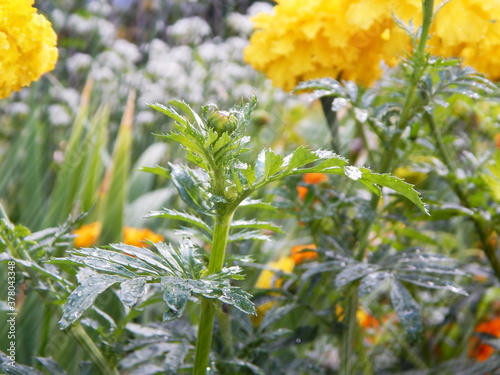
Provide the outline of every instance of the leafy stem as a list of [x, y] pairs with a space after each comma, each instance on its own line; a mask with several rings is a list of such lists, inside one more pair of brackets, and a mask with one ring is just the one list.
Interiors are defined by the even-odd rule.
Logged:
[[[473, 209], [473, 205], [470, 203], [467, 192], [463, 188], [455, 179], [456, 175], [457, 175], [455, 166], [442, 139], [441, 135], [433, 115], [427, 112], [423, 115], [429, 125], [440, 154], [447, 167], [451, 173], [451, 177], [446, 180], [459, 199], [463, 206], [469, 209]], [[483, 246], [484, 252], [498, 280], [500, 280], [500, 261], [494, 248], [488, 238], [487, 230], [484, 227], [483, 223], [480, 218], [475, 215], [471, 217]]]

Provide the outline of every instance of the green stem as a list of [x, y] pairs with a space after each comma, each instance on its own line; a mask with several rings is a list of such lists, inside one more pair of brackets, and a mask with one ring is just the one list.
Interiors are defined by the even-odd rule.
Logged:
[[[414, 56], [419, 60], [420, 64], [416, 66], [411, 76], [410, 85], [405, 101], [402, 112], [397, 125], [397, 130], [391, 138], [387, 147], [387, 152], [383, 155], [379, 169], [382, 173], [391, 171], [397, 160], [396, 153], [399, 147], [401, 138], [404, 131], [415, 114], [415, 102], [418, 84], [425, 71], [425, 49], [432, 21], [434, 0], [423, 0], [423, 21], [420, 41]], [[347, 327], [342, 338], [340, 370], [340, 375], [351, 375], [353, 372], [355, 361], [354, 353], [356, 333], [359, 328], [356, 316], [358, 305], [358, 291], [357, 284], [352, 284], [347, 292], [345, 317]], [[358, 249], [354, 255], [356, 260], [360, 261], [364, 259], [370, 231], [375, 220], [374, 218], [366, 223], [361, 233]], [[373, 194], [370, 204], [373, 212], [376, 212], [380, 197]], [[364, 352], [363, 342], [357, 344], [360, 351], [360, 358], [364, 357]]]
[[[211, 345], [215, 314], [215, 306], [212, 300], [203, 298], [201, 303], [200, 320], [196, 347], [195, 360], [193, 370], [193, 375], [205, 375], [207, 370]], [[234, 210], [227, 211], [229, 212], [220, 213], [217, 217], [214, 230], [211, 253], [210, 257], [208, 270], [209, 274], [218, 273], [222, 268], [224, 263], [226, 246], [229, 234], [230, 224], [233, 216]]]
[[[455, 177], [457, 175], [455, 165], [442, 139], [441, 135], [434, 118], [431, 114], [425, 113], [424, 117], [428, 123], [437, 145], [440, 154], [451, 174], [451, 178], [447, 179], [447, 181], [459, 199], [463, 206], [469, 209], [474, 209], [473, 205], [469, 201], [468, 195], [461, 185], [456, 182]], [[484, 228], [483, 223], [475, 214], [472, 219], [477, 232], [483, 245], [484, 252], [498, 280], [500, 280], [500, 261], [496, 253], [496, 251], [489, 240], [487, 230]]]
[[45, 356], [45, 352], [51, 325], [50, 325], [52, 314], [51, 306], [47, 304], [44, 305], [44, 310], [43, 323], [40, 341], [38, 351], [39, 355], [43, 357]]
[[76, 323], [71, 326], [70, 332], [76, 339], [84, 349], [91, 359], [94, 364], [99, 368], [101, 374], [106, 375], [119, 375], [118, 371], [114, 367], [109, 365], [101, 352], [87, 333], [79, 323]]
[[[433, 15], [434, 0], [424, 0], [423, 5], [423, 20], [421, 36], [417, 49], [414, 55], [421, 60], [421, 64], [416, 67], [412, 74], [410, 87], [407, 94], [401, 115], [397, 124], [397, 130], [391, 138], [388, 145], [387, 150], [382, 159], [379, 171], [383, 173], [392, 171], [392, 167], [397, 160], [396, 153], [399, 146], [402, 135], [408, 124], [415, 114], [415, 99], [417, 87], [420, 80], [425, 71], [424, 62], [424, 57], [426, 44], [428, 37]], [[370, 220], [364, 228], [360, 237], [360, 243], [355, 258], [358, 260], [363, 260], [368, 242], [368, 237], [374, 220]], [[378, 195], [373, 195], [370, 204], [373, 211], [375, 211], [380, 199]]]
[[356, 332], [358, 328], [358, 324], [356, 316], [358, 305], [358, 291], [357, 284], [352, 283], [349, 287], [346, 294], [344, 319], [345, 327], [342, 336], [342, 341], [340, 361], [340, 375], [350, 375], [354, 374], [354, 366], [356, 362], [354, 351], [356, 344], [355, 340], [356, 338]]
[[329, 129], [332, 137], [331, 146], [334, 152], [340, 154], [340, 149], [339, 126], [336, 113], [337, 112], [332, 110], [332, 105], [334, 97], [330, 96], [326, 96], [320, 98], [323, 111]]

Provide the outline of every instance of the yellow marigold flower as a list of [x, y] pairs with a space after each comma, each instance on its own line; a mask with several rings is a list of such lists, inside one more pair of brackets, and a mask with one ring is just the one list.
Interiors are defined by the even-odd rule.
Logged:
[[[123, 227], [122, 243], [139, 247], [145, 246], [144, 245], [143, 241], [147, 239], [155, 243], [165, 240], [162, 236], [146, 228], [141, 228]], [[74, 241], [75, 247], [90, 247], [96, 243], [100, 234], [102, 225], [99, 221], [82, 226], [73, 232], [76, 236]]]
[[464, 65], [468, 65], [485, 74], [492, 80], [496, 81], [500, 80], [500, 66], [498, 62], [500, 58], [500, 4], [498, 0], [453, 0], [443, 6], [436, 16], [431, 32], [433, 36], [430, 42], [430, 52], [435, 55], [461, 58]]
[[[405, 22], [411, 20], [418, 27], [422, 21], [422, 1], [416, 0], [279, 0], [274, 8], [274, 14], [259, 14], [253, 18], [255, 30], [245, 51], [245, 60], [270, 78], [275, 86], [291, 91], [300, 81], [324, 77], [339, 77], [369, 86], [382, 75], [380, 64], [382, 60], [389, 66], [395, 66], [411, 47], [408, 35], [395, 24], [393, 13]], [[493, 80], [500, 80], [500, 8], [498, 0], [453, 0], [440, 9], [431, 28], [430, 52], [435, 55], [462, 58], [464, 65], [470, 65]], [[444, 1], [435, 1], [436, 8]]]
[[327, 76], [336, 78], [341, 74], [343, 79], [356, 81], [365, 85], [370, 85], [381, 76], [382, 70], [379, 63], [383, 60], [390, 66], [397, 64], [399, 56], [410, 47], [409, 38], [395, 23], [392, 16], [393, 11], [401, 18], [407, 20], [418, 12], [421, 2], [417, 0], [354, 0], [280, 0], [274, 9], [274, 14], [260, 14], [252, 19], [256, 30], [250, 40], [250, 44], [245, 51], [245, 60], [259, 70], [265, 72], [275, 85], [286, 90], [292, 90], [298, 82]]
[[76, 248], [85, 247], [89, 247], [96, 243], [98, 239], [101, 229], [101, 222], [94, 222], [90, 224], [83, 225], [78, 229], [72, 232], [76, 235], [74, 240], [74, 244]]
[[144, 245], [143, 241], [147, 239], [154, 243], [159, 242], [164, 240], [163, 236], [155, 233], [147, 228], [141, 228], [123, 227], [123, 243], [139, 247], [145, 246]]
[[[317, 258], [317, 252], [312, 250], [316, 250], [316, 245], [314, 244], [309, 244], [307, 245], [301, 245], [293, 246], [291, 249], [291, 254], [290, 256], [294, 261], [296, 265], [300, 264], [306, 259], [312, 259], [312, 260]], [[310, 249], [308, 250], [305, 249]]]
[[326, 174], [322, 173], [307, 173], [303, 175], [303, 181], [309, 184], [319, 184], [319, 183], [328, 181], [328, 178]]
[[0, 5], [0, 99], [8, 97], [13, 91], [17, 91], [35, 81], [43, 74], [53, 69], [58, 57], [58, 51], [56, 47], [57, 37], [49, 21], [42, 15], [38, 14], [33, 6], [34, 0], [2, 0]]
[[[280, 278], [273, 283], [275, 272], [267, 269], [262, 271], [255, 285], [256, 288], [266, 289], [270, 289], [274, 287], [278, 288], [281, 287], [282, 280]], [[282, 257], [275, 261], [269, 262], [268, 265], [269, 267], [286, 272], [292, 272], [294, 268], [295, 264], [294, 260], [290, 257]]]

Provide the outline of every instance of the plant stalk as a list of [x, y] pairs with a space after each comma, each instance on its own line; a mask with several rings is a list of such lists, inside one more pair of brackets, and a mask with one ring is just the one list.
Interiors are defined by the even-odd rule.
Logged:
[[351, 375], [355, 373], [354, 369], [356, 362], [354, 350], [356, 346], [356, 331], [358, 328], [358, 324], [356, 314], [358, 306], [358, 287], [357, 283], [353, 283], [349, 287], [346, 294], [344, 321], [345, 327], [343, 331], [340, 360], [340, 375]]
[[[213, 301], [203, 297], [201, 304], [200, 318], [193, 371], [193, 375], [205, 375], [207, 371], [212, 338], [215, 314], [215, 306]], [[230, 224], [233, 216], [234, 210], [228, 212], [224, 212], [217, 215], [213, 236], [212, 247], [208, 270], [209, 274], [218, 273], [222, 268], [224, 263], [226, 246], [229, 234]]]
[[[397, 130], [390, 140], [388, 146], [387, 150], [382, 159], [379, 170], [382, 173], [391, 172], [393, 166], [397, 160], [396, 154], [403, 132], [414, 115], [416, 90], [419, 82], [425, 70], [424, 65], [420, 65], [412, 72], [411, 85], [406, 96], [402, 112], [397, 125]], [[426, 44], [433, 16], [434, 0], [423, 0], [423, 19], [421, 37], [415, 55], [420, 58], [423, 64]], [[354, 258], [359, 261], [363, 259], [368, 242], [368, 237], [374, 220], [370, 220], [365, 227], [361, 235], [360, 244]], [[380, 199], [378, 195], [373, 195], [370, 204], [373, 211], [375, 211]]]
[[87, 333], [83, 328], [80, 323], [76, 323], [71, 326], [70, 332], [76, 339], [84, 349], [91, 359], [94, 364], [98, 367], [100, 372], [104, 375], [119, 375], [118, 371], [114, 367], [109, 365], [101, 352]]
[[[402, 135], [415, 113], [415, 100], [418, 84], [425, 71], [425, 49], [433, 16], [434, 0], [423, 0], [423, 18], [421, 36], [415, 55], [420, 60], [421, 64], [416, 67], [412, 74], [410, 85], [405, 101], [402, 112], [397, 125], [397, 130], [391, 138], [387, 146], [387, 151], [382, 158], [379, 170], [382, 173], [391, 171], [397, 160], [396, 153], [398, 149]], [[352, 283], [347, 292], [345, 317], [347, 327], [343, 335], [342, 340], [340, 366], [340, 375], [352, 375], [356, 359], [354, 355], [356, 331], [359, 329], [356, 314], [358, 306], [358, 287], [357, 283]], [[364, 259], [369, 236], [375, 217], [366, 223], [361, 234], [358, 248], [354, 255], [356, 260], [361, 261]], [[373, 194], [370, 204], [373, 212], [376, 212], [380, 197]], [[364, 351], [363, 343], [358, 343], [359, 350]], [[360, 358], [364, 357], [362, 352]]]
[[[484, 252], [498, 280], [500, 280], [500, 262], [495, 249], [488, 240], [488, 236], [487, 231], [484, 227], [482, 221], [475, 215], [471, 218], [482, 243]], [[445, 144], [442, 139], [441, 135], [434, 118], [431, 114], [425, 113], [424, 117], [428, 123], [435, 140], [439, 152], [449, 170], [453, 176], [456, 176], [456, 169], [453, 160], [449, 154]], [[453, 179], [446, 179], [452, 189], [455, 193], [463, 206], [469, 209], [473, 208], [469, 200], [467, 192]]]

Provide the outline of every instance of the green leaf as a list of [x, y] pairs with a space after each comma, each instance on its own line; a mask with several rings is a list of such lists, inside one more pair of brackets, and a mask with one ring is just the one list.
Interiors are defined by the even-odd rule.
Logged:
[[125, 305], [129, 306], [133, 306], [137, 301], [144, 293], [144, 287], [146, 283], [146, 278], [137, 278], [135, 279], [128, 280], [120, 284], [121, 289], [120, 290], [120, 296], [119, 294], [120, 299]]
[[412, 219], [419, 220], [434, 221], [443, 220], [447, 220], [455, 217], [464, 216], [468, 216], [470, 217], [474, 215], [474, 211], [465, 207], [455, 204], [444, 204], [437, 207], [433, 206], [430, 211], [432, 215], [418, 215]]
[[252, 296], [248, 293], [244, 291], [240, 288], [234, 287], [223, 287], [222, 290], [222, 295], [218, 299], [224, 303], [231, 305], [235, 307], [244, 313], [251, 315], [256, 315], [255, 305], [250, 300]]
[[168, 107], [159, 103], [153, 103], [155, 104], [148, 103], [149, 107], [150, 107], [164, 114], [185, 126], [187, 126], [187, 122], [186, 119], [177, 113], [172, 107]]
[[139, 171], [150, 173], [152, 173], [163, 177], [170, 178], [171, 176], [170, 171], [167, 169], [158, 165], [154, 166], [156, 167], [148, 167], [146, 166], [139, 169]]
[[204, 195], [200, 188], [201, 183], [194, 175], [190, 168], [173, 164], [170, 163], [172, 180], [180, 195], [184, 202], [197, 211], [203, 214], [210, 214], [210, 208], [204, 203], [208, 200]]
[[418, 207], [428, 215], [429, 215], [426, 205], [422, 201], [420, 195], [417, 191], [413, 189], [413, 185], [407, 183], [403, 180], [397, 177], [386, 174], [380, 174], [371, 172], [368, 168], [358, 168], [362, 172], [362, 176], [360, 178], [361, 181], [366, 181], [377, 184], [381, 186], [387, 187], [401, 194], [407, 198]]
[[258, 231], [243, 231], [233, 234], [228, 237], [228, 242], [233, 242], [247, 240], [259, 240], [268, 241], [270, 240], [270, 236], [262, 234]]
[[422, 318], [421, 313], [421, 309], [419, 305], [415, 300], [407, 289], [398, 280], [393, 280], [390, 294], [392, 303], [395, 309], [400, 321], [404, 328], [410, 340], [414, 341], [422, 334], [423, 330]]
[[186, 282], [181, 279], [170, 277], [163, 277], [161, 280], [161, 287], [163, 291], [163, 298], [167, 305], [168, 309], [163, 315], [163, 321], [168, 321], [181, 317], [186, 307], [191, 294], [190, 289], [186, 284]]
[[293, 169], [301, 167], [307, 164], [318, 160], [318, 156], [311, 150], [304, 146], [299, 146], [293, 153], [285, 158], [284, 166], [288, 167], [286, 170], [287, 173], [293, 170]]
[[100, 220], [102, 224], [102, 229], [97, 243], [106, 245], [107, 244], [121, 241], [124, 216], [124, 209], [127, 198], [127, 184], [130, 167], [132, 150], [132, 129], [135, 105], [135, 92], [131, 90], [128, 97], [125, 109], [114, 147], [112, 158], [104, 179], [102, 192], [105, 194], [99, 212]]
[[51, 375], [66, 375], [66, 373], [52, 358], [36, 357], [36, 360], [42, 364], [48, 371], [50, 371]]
[[263, 201], [258, 199], [253, 199], [255, 200], [249, 199], [245, 199], [240, 203], [239, 207], [242, 207], [256, 209], [262, 209], [266, 210], [275, 211], [277, 210], [277, 208], [269, 203]]
[[141, 168], [145, 165], [153, 165], [161, 161], [165, 154], [168, 148], [167, 144], [162, 142], [157, 142], [150, 145], [139, 157], [132, 168], [132, 172], [129, 179], [128, 192], [127, 196], [129, 201], [133, 201], [136, 199], [149, 192], [153, 189], [155, 177], [153, 174], [144, 174]]
[[364, 277], [370, 274], [379, 270], [379, 267], [375, 265], [367, 263], [352, 263], [354, 264], [349, 264], [336, 276], [335, 283], [336, 287], [340, 288], [354, 281]]
[[169, 100], [169, 104], [174, 106], [180, 109], [187, 114], [191, 121], [192, 121], [198, 126], [198, 130], [203, 132], [207, 129], [205, 129], [205, 125], [203, 121], [198, 114], [194, 111], [193, 111], [191, 107], [183, 101], [182, 101], [174, 99], [170, 101]]
[[[168, 271], [168, 268], [157, 261], [150, 259], [146, 262], [136, 256], [140, 254], [143, 258], [145, 256], [138, 252], [141, 248], [123, 244], [112, 244], [111, 246], [118, 251], [107, 250], [96, 248], [81, 248], [77, 250], [73, 250], [72, 254], [83, 255], [95, 259], [100, 259], [127, 267], [133, 269], [135, 274], [144, 274], [148, 276], [158, 276], [160, 273], [155, 267], [161, 268]], [[154, 263], [154, 267], [150, 265]], [[146, 251], [150, 250], [142, 249]]]
[[104, 275], [100, 274], [91, 277], [80, 284], [71, 294], [68, 298], [63, 310], [63, 314], [59, 322], [62, 330], [66, 328], [80, 318], [87, 309], [92, 306], [98, 296], [113, 284], [127, 280], [121, 276], [113, 275]]
[[197, 226], [206, 231], [210, 233], [212, 232], [211, 228], [201, 219], [197, 216], [191, 215], [185, 212], [181, 212], [163, 207], [163, 211], [150, 212], [146, 217], [150, 218], [153, 217], [169, 218], [172, 219], [186, 222], [192, 225]]
[[236, 220], [238, 221], [233, 221], [231, 224], [231, 229], [239, 229], [243, 228], [250, 229], [264, 229], [271, 230], [278, 233], [284, 233], [281, 229], [281, 227], [280, 227], [268, 222], [263, 222], [255, 220]]
[[304, 81], [299, 83], [294, 90], [294, 92], [314, 90], [319, 90], [322, 96], [337, 95], [342, 96], [346, 96], [346, 92], [340, 83], [336, 80], [332, 78], [323, 78], [319, 79]]
[[45, 375], [45, 374], [31, 367], [13, 362], [11, 360], [6, 354], [0, 351], [0, 368], [8, 375]]

